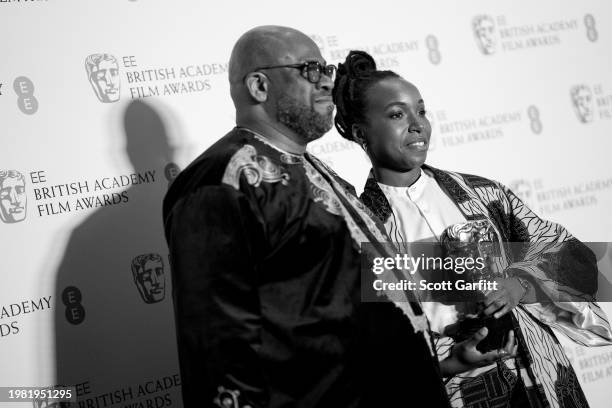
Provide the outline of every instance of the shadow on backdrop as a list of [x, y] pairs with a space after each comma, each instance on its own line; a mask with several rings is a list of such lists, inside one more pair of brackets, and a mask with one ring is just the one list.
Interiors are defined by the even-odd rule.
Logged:
[[[88, 195], [101, 197], [106, 193], [113, 204], [99, 207], [72, 232], [58, 270], [55, 290], [56, 384], [85, 384], [80, 391], [90, 391], [78, 399], [95, 398], [104, 394], [115, 393], [93, 403], [95, 408], [150, 399], [154, 401], [153, 407], [168, 406], [171, 399], [179, 400], [179, 387], [168, 384], [179, 379], [171, 293], [171, 281], [167, 249], [163, 233], [161, 204], [170, 180], [176, 176], [173, 155], [166, 129], [159, 114], [150, 105], [135, 100], [126, 109], [124, 116], [125, 148], [133, 169], [129, 172], [108, 175], [105, 185], [120, 184], [119, 188], [95, 191], [92, 184]], [[171, 378], [161, 382], [169, 386], [163, 390], [149, 388], [150, 392], [146, 396], [138, 395], [138, 385], [164, 378]]]

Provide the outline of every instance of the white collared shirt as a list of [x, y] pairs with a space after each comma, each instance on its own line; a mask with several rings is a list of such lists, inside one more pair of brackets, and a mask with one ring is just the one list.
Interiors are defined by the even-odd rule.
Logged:
[[[409, 187], [396, 187], [378, 183], [386, 197], [392, 209], [392, 214], [384, 225], [393, 242], [438, 242], [441, 235], [448, 226], [458, 223], [466, 222], [466, 219], [457, 206], [438, 184], [431, 172], [421, 169], [420, 177]], [[436, 302], [423, 302], [422, 307], [430, 322], [432, 330], [442, 334], [445, 327], [457, 321], [457, 309], [451, 305], [446, 305]]]

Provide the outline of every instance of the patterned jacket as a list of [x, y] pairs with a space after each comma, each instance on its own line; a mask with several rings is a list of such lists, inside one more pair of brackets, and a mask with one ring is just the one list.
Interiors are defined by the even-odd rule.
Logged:
[[[580, 345], [595, 346], [612, 344], [612, 333], [608, 320], [594, 298], [597, 288], [597, 269], [595, 257], [588, 247], [581, 243], [560, 225], [540, 218], [534, 213], [511, 191], [500, 183], [482, 177], [440, 170], [429, 166], [423, 166], [432, 172], [439, 185], [456, 204], [467, 220], [486, 219], [494, 226], [499, 242], [503, 243], [503, 272], [528, 279], [535, 287], [540, 301], [544, 298], [545, 302], [530, 304], [519, 304], [512, 312], [515, 332], [524, 358], [498, 363], [500, 370], [479, 371], [475, 376], [463, 373], [448, 380], [447, 387], [453, 406], [503, 407], [508, 402], [516, 379], [510, 372], [518, 369], [532, 406], [549, 405], [553, 407], [573, 406], [582, 407], [588, 406], [573, 369], [552, 329], [556, 329]], [[391, 206], [371, 174], [366, 183], [361, 199], [383, 222], [387, 222], [392, 212]], [[440, 337], [435, 343], [440, 360], [447, 357], [454, 342], [449, 337]], [[515, 251], [515, 242], [529, 243], [523, 251]]]

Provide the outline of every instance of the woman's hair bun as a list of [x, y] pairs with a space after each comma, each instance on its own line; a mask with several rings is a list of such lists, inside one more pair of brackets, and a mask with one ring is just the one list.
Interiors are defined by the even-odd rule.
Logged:
[[338, 71], [339, 75], [346, 75], [351, 78], [356, 79], [367, 77], [371, 75], [371, 73], [376, 71], [376, 64], [373, 58], [366, 51], [356, 51], [352, 50], [348, 55], [345, 60], [344, 64], [339, 64]]

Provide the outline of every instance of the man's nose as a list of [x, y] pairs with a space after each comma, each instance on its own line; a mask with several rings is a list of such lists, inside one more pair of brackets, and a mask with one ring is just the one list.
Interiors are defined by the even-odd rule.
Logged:
[[153, 286], [159, 286], [160, 282], [160, 280], [157, 274], [157, 273], [153, 272], [151, 276], [151, 281]]
[[10, 189], [9, 194], [10, 203], [13, 204], [17, 204], [18, 202], [17, 198], [19, 198], [15, 189]]
[[108, 85], [112, 84], [112, 78], [109, 70], [106, 70], [105, 74], [104, 75], [104, 80], [106, 83]]
[[334, 86], [334, 83], [330, 77], [322, 73], [321, 74], [320, 79], [318, 83], [317, 84], [317, 88], [322, 89], [328, 92], [331, 92]]

